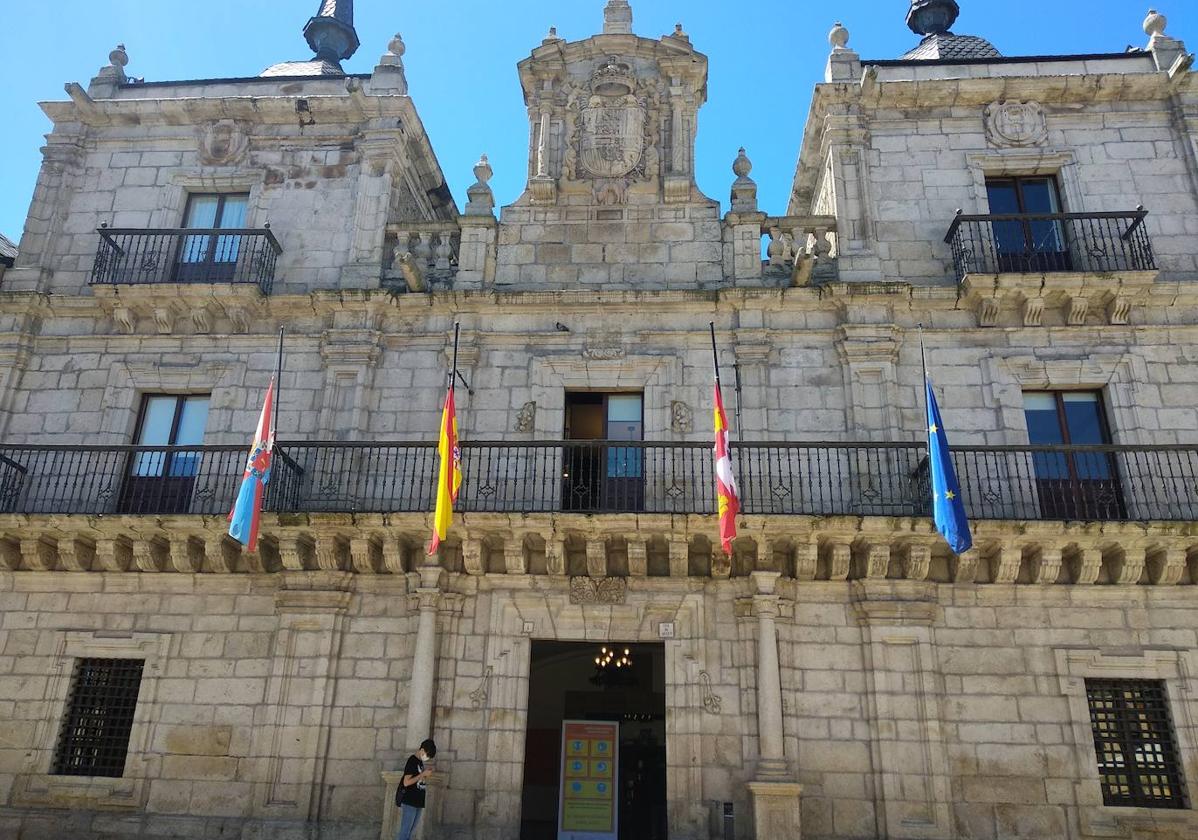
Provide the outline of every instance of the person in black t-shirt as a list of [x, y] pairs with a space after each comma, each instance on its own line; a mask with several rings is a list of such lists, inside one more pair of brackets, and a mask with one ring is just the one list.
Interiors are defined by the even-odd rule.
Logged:
[[426, 799], [427, 777], [432, 773], [431, 769], [426, 769], [426, 763], [435, 757], [437, 750], [435, 742], [431, 739], [425, 739], [415, 753], [408, 758], [396, 796], [396, 804], [401, 808], [401, 817], [397, 840], [410, 840], [425, 807]]

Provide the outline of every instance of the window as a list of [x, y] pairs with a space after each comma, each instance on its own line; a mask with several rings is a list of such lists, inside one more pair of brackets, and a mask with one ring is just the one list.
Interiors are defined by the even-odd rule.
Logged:
[[1101, 450], [1075, 450], [1070, 447], [1109, 445], [1110, 439], [1098, 392], [1067, 391], [1063, 392], [1026, 392], [1023, 397], [1030, 444], [1034, 446], [1054, 446], [1058, 451], [1033, 451], [1032, 462], [1042, 513], [1048, 519], [1123, 519], [1124, 507], [1113, 452]]
[[202, 453], [198, 451], [170, 451], [160, 447], [198, 447], [203, 443], [209, 403], [208, 395], [148, 395], [144, 398], [134, 443], [140, 447], [159, 447], [152, 450], [135, 452], [132, 456], [122, 499], [122, 513], [181, 513], [187, 510], [195, 478], [200, 470]]
[[123, 775], [145, 660], [85, 658], [77, 660], [68, 696], [66, 712], [54, 757], [53, 775], [119, 777]]
[[[563, 505], [566, 510], [640, 510], [643, 500], [644, 448], [575, 444], [567, 448], [564, 475]], [[567, 439], [573, 441], [641, 441], [643, 437], [643, 394], [637, 393], [568, 392], [566, 396], [565, 430]]]
[[[225, 282], [233, 279], [240, 250], [241, 236], [237, 234], [223, 235], [191, 235], [183, 238], [177, 262], [176, 274], [178, 282]], [[244, 229], [248, 204], [248, 194], [193, 194], [189, 196], [183, 227], [191, 229]]]
[[1085, 679], [1085, 686], [1104, 801], [1105, 805], [1165, 808], [1185, 808], [1180, 766], [1163, 680], [1124, 680]]
[[995, 250], [1000, 270], [1019, 273], [1072, 270], [1072, 262], [1067, 243], [1065, 227], [1060, 219], [1045, 218], [1062, 212], [1056, 178], [1045, 176], [986, 179], [986, 185], [991, 214], [998, 216], [1021, 216], [1026, 218], [997, 220], [992, 223]]

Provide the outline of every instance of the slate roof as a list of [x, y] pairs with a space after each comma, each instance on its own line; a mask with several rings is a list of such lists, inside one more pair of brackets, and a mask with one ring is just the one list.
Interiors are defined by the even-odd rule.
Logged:
[[283, 62], [273, 65], [262, 72], [260, 77], [345, 77], [345, 73], [339, 64], [333, 62], [317, 59]]
[[988, 41], [980, 37], [969, 35], [956, 35], [950, 32], [931, 34], [923, 39], [918, 46], [901, 56], [900, 60], [960, 60], [969, 61], [999, 58], [1003, 55]]
[[0, 233], [0, 262], [6, 266], [11, 267], [14, 263], [18, 253], [17, 245]]

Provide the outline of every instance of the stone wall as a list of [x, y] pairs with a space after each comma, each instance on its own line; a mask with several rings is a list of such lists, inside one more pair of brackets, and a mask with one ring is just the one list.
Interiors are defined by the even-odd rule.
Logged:
[[[409, 577], [310, 572], [275, 575], [82, 574], [18, 572], [0, 576], [4, 621], [0, 639], [0, 705], [5, 711], [5, 748], [0, 753], [0, 794], [9, 805], [0, 822], [38, 834], [41, 809], [92, 803], [97, 815], [71, 817], [81, 838], [167, 830], [180, 837], [253, 826], [281, 837], [305, 836], [302, 820], [317, 820], [342, 837], [376, 837], [387, 799], [379, 773], [398, 767], [419, 736], [403, 731], [415, 617]], [[787, 758], [802, 785], [804, 838], [873, 838], [883, 829], [926, 837], [1089, 836], [1117, 818], [1128, 826], [1145, 824], [1149, 811], [1102, 808], [1080, 678], [1114, 674], [1166, 679], [1187, 779], [1197, 779], [1190, 680], [1198, 621], [1185, 587], [947, 585], [898, 580], [786, 581], [781, 582], [780, 651]], [[670, 820], [679, 837], [709, 837], [710, 803], [733, 799], [738, 815], [750, 811], [742, 783], [752, 779], [756, 763], [755, 638], [748, 580], [630, 578], [622, 605], [573, 605], [565, 577], [448, 576], [440, 599], [434, 733], [440, 746], [433, 812], [446, 837], [511, 837], [518, 822], [530, 638], [655, 641], [660, 621], [675, 622], [677, 638], [666, 642]], [[148, 658], [128, 771], [112, 787], [46, 775], [73, 657], [122, 650]], [[1167, 838], [1196, 830], [1188, 811], [1154, 820]], [[692, 754], [702, 763], [697, 774], [686, 763]]]

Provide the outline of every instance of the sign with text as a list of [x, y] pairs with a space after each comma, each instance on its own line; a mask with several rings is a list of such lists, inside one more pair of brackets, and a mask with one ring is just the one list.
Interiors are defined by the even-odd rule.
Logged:
[[619, 723], [612, 722], [564, 721], [563, 725], [558, 840], [616, 840], [618, 833], [618, 761]]

